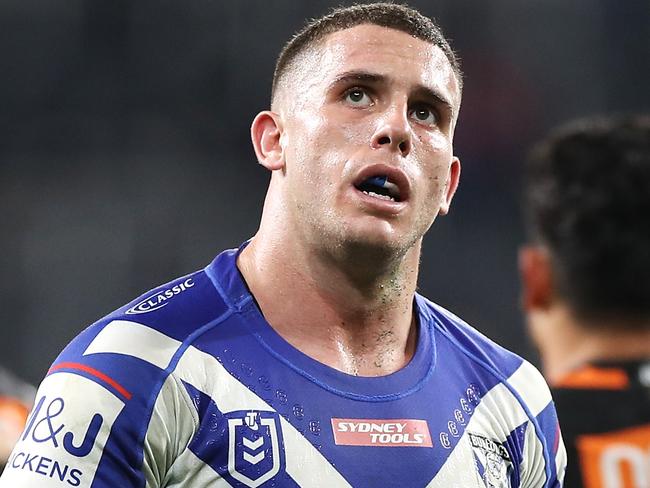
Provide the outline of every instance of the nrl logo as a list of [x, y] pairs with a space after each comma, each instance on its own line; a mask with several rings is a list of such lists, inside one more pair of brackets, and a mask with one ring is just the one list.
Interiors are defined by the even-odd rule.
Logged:
[[237, 412], [239, 417], [228, 419], [229, 448], [228, 453], [228, 470], [231, 477], [248, 487], [256, 488], [277, 475], [283, 463], [281, 457], [284, 453], [280, 446], [279, 432], [280, 428], [277, 415], [271, 412], [264, 412], [251, 411], [247, 412]]

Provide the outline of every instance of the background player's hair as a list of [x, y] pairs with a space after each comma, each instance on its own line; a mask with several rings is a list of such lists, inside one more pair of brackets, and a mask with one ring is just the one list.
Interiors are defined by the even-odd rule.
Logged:
[[633, 328], [648, 328], [650, 315], [650, 117], [629, 117], [575, 121], [561, 128], [533, 149], [525, 170], [525, 196], [526, 220], [531, 238], [545, 246], [550, 254], [555, 289], [578, 316], [604, 324], [610, 319], [624, 320]]
[[329, 34], [363, 24], [371, 24], [403, 31], [412, 36], [438, 46], [444, 53], [448, 59], [456, 75], [460, 87], [462, 88], [462, 76], [459, 60], [444, 36], [440, 28], [433, 20], [414, 9], [403, 5], [388, 3], [371, 3], [335, 8], [329, 14], [312, 20], [299, 31], [283, 48], [277, 60], [273, 78], [271, 98], [273, 100], [280, 81], [289, 70], [299, 54], [318, 43]]

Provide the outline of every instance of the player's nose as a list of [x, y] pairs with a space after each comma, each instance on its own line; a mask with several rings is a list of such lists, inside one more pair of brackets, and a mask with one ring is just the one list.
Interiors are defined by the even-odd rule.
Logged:
[[410, 152], [412, 148], [412, 135], [407, 113], [407, 108], [399, 104], [395, 104], [387, 109], [378, 120], [376, 128], [372, 136], [371, 145], [374, 149], [384, 148], [399, 152], [402, 157], [407, 156]]

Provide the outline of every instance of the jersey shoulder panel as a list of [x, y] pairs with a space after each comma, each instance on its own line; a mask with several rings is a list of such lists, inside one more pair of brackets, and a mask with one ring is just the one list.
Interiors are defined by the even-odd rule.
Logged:
[[473, 361], [482, 365], [493, 373], [508, 377], [522, 365], [523, 359], [516, 354], [506, 349], [487, 337], [453, 313], [439, 305], [425, 298], [418, 296], [418, 302], [423, 312], [429, 316], [436, 331], [444, 336], [461, 352]]
[[[63, 350], [54, 362], [48, 374], [82, 365], [86, 368], [115, 369], [115, 376], [129, 383], [132, 377], [121, 366], [129, 362], [135, 370], [152, 367], [161, 374], [170, 367], [175, 355], [188, 345], [201, 328], [217, 320], [230, 309], [204, 271], [198, 271], [154, 288], [96, 322], [77, 335]], [[138, 389], [147, 386], [138, 381], [134, 386]]]
[[[540, 372], [533, 365], [516, 354], [495, 343], [452, 313], [436, 304], [418, 297], [421, 309], [424, 313], [428, 313], [437, 334], [436, 343], [440, 352], [446, 344], [445, 350], [448, 356], [456, 354], [464, 357], [466, 367], [479, 369], [496, 380], [496, 384], [487, 396], [491, 398], [492, 408], [500, 412], [496, 415], [522, 419], [521, 430], [525, 432], [528, 439], [521, 470], [522, 486], [559, 486], [567, 462], [556, 413], [549, 387]], [[536, 484], [540, 479], [542, 484]], [[516, 413], [521, 412], [523, 417]]]
[[512, 390], [524, 407], [534, 416], [541, 412], [552, 401], [549, 387], [540, 372], [533, 365], [516, 354], [502, 347], [472, 327], [457, 316], [440, 306], [427, 300], [423, 300], [434, 323], [434, 327], [453, 345], [472, 362], [483, 368], [491, 374], [497, 377]]
[[[167, 447], [148, 445], [152, 441], [180, 439], [158, 435], [168, 427], [156, 421], [160, 410], [168, 404], [186, 408], [189, 400], [183, 388], [179, 390], [171, 374], [177, 360], [196, 335], [229, 311], [229, 306], [217, 290], [205, 271], [198, 271], [155, 288], [91, 325], [75, 337], [57, 357], [39, 388], [34, 408], [2, 478], [0, 486], [28, 486], [135, 487], [148, 486], [152, 479], [160, 479], [161, 467], [155, 464], [164, 461], [160, 453]], [[147, 435], [152, 425], [158, 434], [154, 436]], [[191, 431], [192, 421], [182, 431]]]
[[150, 290], [107, 316], [105, 322], [117, 320], [139, 323], [177, 340], [183, 342], [199, 328], [218, 318], [229, 310], [229, 305], [224, 298], [215, 287], [213, 282], [204, 269], [176, 279]]

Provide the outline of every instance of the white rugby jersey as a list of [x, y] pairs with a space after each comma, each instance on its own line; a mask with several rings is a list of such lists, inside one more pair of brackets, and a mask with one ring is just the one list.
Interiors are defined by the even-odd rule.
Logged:
[[538, 371], [524, 360], [491, 342], [452, 314], [416, 294], [415, 302], [419, 326], [417, 349], [408, 366], [384, 377], [358, 377], [345, 374], [308, 357], [282, 339], [263, 317], [236, 266], [237, 249], [221, 253], [207, 268], [152, 290], [84, 330], [59, 355], [40, 386], [33, 411], [0, 479], [1, 488], [134, 487], [309, 487], [560, 488], [565, 466], [565, 452], [549, 390]]

